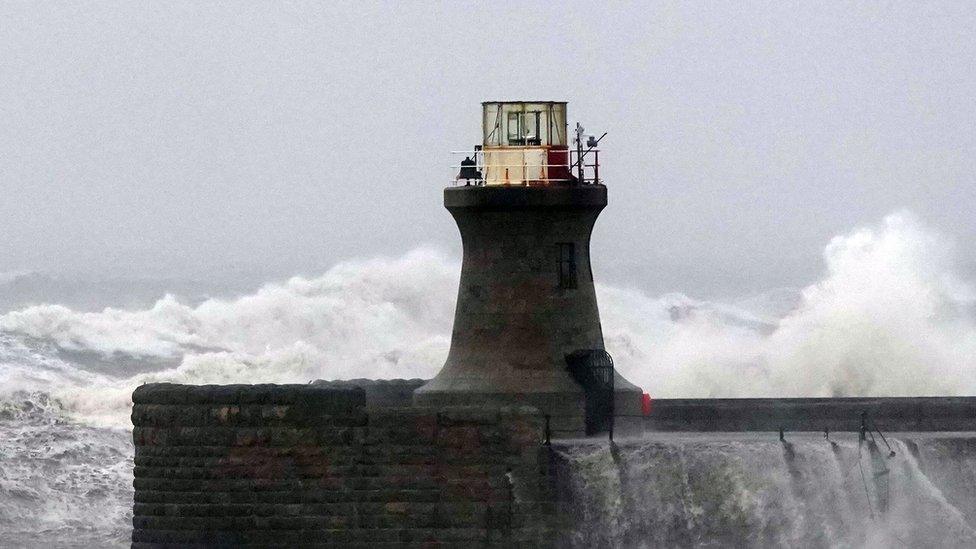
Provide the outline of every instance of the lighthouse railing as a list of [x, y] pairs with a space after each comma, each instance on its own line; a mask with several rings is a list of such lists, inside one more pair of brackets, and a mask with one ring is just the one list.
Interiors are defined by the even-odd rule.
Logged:
[[[553, 184], [560, 185], [582, 185], [603, 184], [599, 172], [599, 150], [591, 149], [585, 152], [581, 169], [582, 179], [573, 174], [579, 163], [577, 150], [561, 150], [567, 159], [566, 163], [550, 163], [547, 149], [513, 147], [501, 149], [487, 150], [488, 158], [486, 162], [486, 150], [451, 151], [452, 161], [450, 167], [454, 176], [450, 181], [455, 185], [497, 186], [495, 185], [532, 186]], [[540, 154], [545, 155], [546, 162], [536, 162]], [[537, 158], [530, 161], [529, 152]], [[505, 161], [499, 161], [496, 157], [504, 157]]]

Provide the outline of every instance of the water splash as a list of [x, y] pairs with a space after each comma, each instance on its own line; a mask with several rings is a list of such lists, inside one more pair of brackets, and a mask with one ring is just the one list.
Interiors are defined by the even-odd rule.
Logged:
[[[317, 278], [294, 278], [234, 299], [209, 299], [192, 306], [168, 295], [147, 309], [110, 309], [85, 313], [57, 304], [36, 306], [0, 315], [0, 530], [28, 537], [31, 531], [52, 533], [47, 539], [78, 540], [81, 545], [110, 545], [124, 532], [131, 494], [130, 445], [127, 433], [131, 391], [141, 383], [156, 381], [203, 383], [305, 382], [312, 379], [431, 377], [447, 355], [459, 272], [457, 260], [424, 248], [400, 257], [344, 262]], [[976, 321], [972, 284], [955, 274], [951, 245], [910, 215], [902, 213], [832, 240], [825, 250], [826, 271], [823, 279], [798, 292], [785, 289], [728, 304], [698, 301], [678, 293], [654, 298], [635, 290], [597, 286], [606, 342], [621, 372], [657, 397], [976, 394]], [[789, 467], [779, 446], [742, 448], [729, 441], [705, 447], [664, 445], [653, 448], [660, 461], [639, 461], [625, 448], [616, 456], [593, 449], [576, 456], [596, 499], [580, 509], [586, 520], [615, 535], [613, 543], [705, 544], [709, 538], [763, 544], [813, 539], [813, 546], [881, 546], [911, 532], [862, 524], [870, 509], [836, 478], [826, 487], [817, 481], [838, 467], [837, 453], [796, 443]], [[940, 528], [968, 541], [976, 468], [966, 443], [925, 444], [904, 440], [907, 458], [893, 476], [918, 495], [912, 505], [942, 519]], [[638, 497], [632, 488], [645, 480], [658, 491]]]
[[[560, 486], [575, 525], [568, 541], [573, 547], [965, 547], [976, 546], [973, 476], [961, 477], [954, 470], [976, 466], [976, 438], [929, 438], [896, 440], [897, 454], [879, 467], [866, 448], [859, 451], [855, 437], [832, 443], [811, 437], [798, 437], [785, 444], [771, 436], [742, 435], [662, 436], [651, 439], [622, 441], [614, 448], [599, 442], [555, 442]], [[945, 460], [927, 456], [942, 453], [949, 447], [964, 450]], [[909, 445], [922, 449], [920, 454], [910, 452]], [[863, 483], [859, 470], [866, 471]]]
[[131, 433], [127, 430], [98, 428], [79, 425], [66, 418], [60, 403], [46, 394], [18, 392], [6, 396], [0, 403], [0, 545], [7, 547], [127, 547], [131, 515], [132, 491]]
[[[766, 296], [724, 304], [697, 301], [677, 293], [654, 298], [637, 291], [605, 286], [597, 287], [607, 345], [622, 373], [656, 397], [785, 396], [891, 396], [976, 394], [976, 290], [955, 272], [951, 244], [907, 213], [895, 213], [878, 223], [835, 238], [826, 246], [824, 279], [800, 291], [775, 290]], [[127, 423], [127, 395], [137, 384], [153, 381], [179, 381], [191, 383], [304, 382], [313, 379], [432, 377], [441, 366], [448, 350], [459, 269], [456, 259], [423, 248], [400, 257], [344, 262], [317, 278], [293, 278], [232, 300], [210, 299], [191, 307], [168, 295], [144, 311], [108, 308], [100, 312], [78, 312], [59, 305], [41, 305], [0, 315], [0, 362], [21, 364], [0, 372], [4, 388], [51, 391], [82, 419], [120, 425]]]
[[[651, 299], [637, 291], [604, 288], [600, 296], [608, 347], [625, 375], [657, 397], [874, 396], [976, 395], [976, 317], [973, 286], [957, 274], [949, 240], [927, 228], [908, 213], [889, 214], [878, 226], [860, 228], [832, 240], [825, 250], [826, 273], [821, 280], [800, 291], [795, 307], [780, 319], [746, 313], [729, 306], [704, 303], [684, 298]], [[787, 298], [777, 290], [771, 307], [754, 306], [760, 310], [774, 310]]]

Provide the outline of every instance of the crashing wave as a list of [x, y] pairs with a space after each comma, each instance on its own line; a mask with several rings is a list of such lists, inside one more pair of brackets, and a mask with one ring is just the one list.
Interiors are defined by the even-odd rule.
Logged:
[[[973, 286], [956, 274], [950, 245], [907, 213], [896, 213], [875, 226], [860, 228], [831, 240], [824, 253], [826, 272], [821, 280], [799, 291], [783, 289], [728, 304], [695, 300], [678, 293], [653, 298], [638, 290], [601, 285], [597, 289], [606, 344], [622, 373], [656, 397], [817, 396], [890, 396], [976, 394], [976, 319]], [[81, 312], [59, 305], [40, 305], [0, 315], [0, 362], [15, 365], [0, 372], [4, 388], [51, 390], [78, 416], [120, 425], [127, 424], [128, 395], [137, 384], [155, 381], [202, 383], [307, 382], [314, 379], [382, 378], [429, 378], [438, 371], [448, 351], [459, 268], [457, 260], [427, 248], [398, 257], [342, 262], [318, 278], [295, 277], [234, 299], [209, 299], [193, 305], [167, 295], [147, 309], [106, 308], [99, 312]]]

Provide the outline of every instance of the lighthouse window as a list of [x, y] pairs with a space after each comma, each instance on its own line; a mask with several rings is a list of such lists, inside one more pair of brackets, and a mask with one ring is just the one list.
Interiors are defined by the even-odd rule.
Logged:
[[523, 135], [525, 139], [525, 144], [530, 145], [541, 145], [540, 134], [540, 124], [541, 112], [537, 111], [533, 112], [526, 112], [523, 116]]
[[557, 243], [558, 255], [559, 288], [566, 289], [575, 289], [577, 286], [577, 270], [574, 243]]
[[507, 115], [507, 144], [513, 146], [525, 146], [523, 145], [537, 146], [541, 144], [540, 130], [542, 129], [541, 124], [541, 111], [531, 111], [529, 112], [509, 112]]
[[509, 145], [515, 145], [522, 144], [521, 137], [521, 113], [517, 112], [509, 112], [507, 117], [508, 141]]

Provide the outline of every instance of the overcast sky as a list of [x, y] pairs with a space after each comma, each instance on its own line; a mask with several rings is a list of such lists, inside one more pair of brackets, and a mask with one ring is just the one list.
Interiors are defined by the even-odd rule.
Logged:
[[343, 258], [402, 253], [425, 242], [460, 255], [459, 235], [442, 204], [441, 191], [451, 178], [449, 153], [480, 140], [480, 101], [491, 99], [548, 99], [569, 101], [569, 118], [597, 134], [607, 131], [601, 169], [610, 191], [610, 205], [597, 225], [593, 243], [596, 276], [604, 281], [701, 296], [732, 295], [811, 282], [822, 268], [821, 253], [830, 237], [904, 207], [958, 241], [964, 261], [976, 263], [976, 100], [976, 11], [969, 2], [787, 3], [642, 3], [604, 8], [602, 3], [381, 4], [317, 2], [123, 2], [0, 3], [0, 271], [33, 270], [73, 274], [218, 278], [241, 272], [271, 277], [319, 273]]

